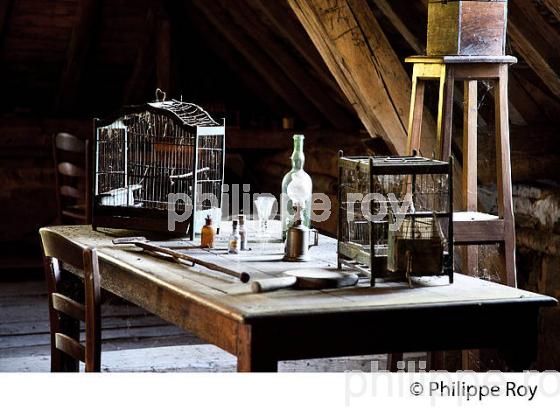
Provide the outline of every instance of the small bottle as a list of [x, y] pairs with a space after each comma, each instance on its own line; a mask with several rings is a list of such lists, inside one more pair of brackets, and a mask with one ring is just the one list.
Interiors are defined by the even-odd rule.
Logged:
[[228, 253], [233, 254], [238, 254], [240, 250], [240, 236], [238, 230], [238, 222], [237, 220], [233, 220], [233, 226], [232, 233], [229, 239], [228, 248]]
[[241, 251], [245, 251], [249, 250], [248, 245], [247, 232], [245, 226], [245, 220], [244, 215], [240, 215], [238, 216], [239, 220], [239, 227], [240, 245], [240, 249]]
[[214, 248], [215, 231], [212, 225], [212, 219], [210, 215], [205, 218], [206, 224], [202, 227], [201, 234], [201, 248]]

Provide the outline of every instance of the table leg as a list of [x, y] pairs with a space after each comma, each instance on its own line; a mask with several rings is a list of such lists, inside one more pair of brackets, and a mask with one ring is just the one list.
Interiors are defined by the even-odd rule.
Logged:
[[522, 371], [529, 370], [537, 358], [538, 344], [538, 308], [534, 313], [525, 315], [517, 321], [518, 325], [515, 337], [508, 341], [506, 345], [501, 348], [498, 352], [505, 362], [508, 371], [514, 371], [518, 372]]
[[241, 325], [239, 330], [238, 339], [238, 352], [237, 357], [238, 361], [237, 368], [238, 372], [277, 372], [278, 368], [278, 361], [271, 350], [272, 346], [268, 346], [257, 338], [251, 325]]

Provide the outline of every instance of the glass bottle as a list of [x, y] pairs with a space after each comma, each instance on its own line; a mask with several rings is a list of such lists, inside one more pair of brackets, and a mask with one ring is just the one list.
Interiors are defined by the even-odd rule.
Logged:
[[240, 246], [240, 250], [242, 251], [246, 251], [250, 249], [248, 249], [248, 245], [247, 232], [245, 226], [245, 219], [244, 215], [240, 215], [238, 216], [239, 222], [239, 226]]
[[209, 214], [205, 219], [206, 223], [202, 228], [201, 233], [201, 248], [213, 248], [214, 246], [215, 231], [212, 225], [212, 220]]
[[291, 158], [292, 168], [284, 177], [282, 183], [281, 208], [282, 237], [285, 241], [287, 231], [294, 222], [294, 213], [293, 209], [297, 205], [301, 206], [302, 225], [309, 228], [311, 224], [312, 190], [312, 181], [310, 177], [304, 170], [305, 155], [303, 150], [304, 136], [297, 134], [293, 136], [294, 144], [294, 149]]
[[233, 254], [238, 254], [240, 250], [240, 236], [238, 230], [238, 222], [237, 220], [233, 220], [232, 225], [232, 233], [230, 237], [229, 236], [228, 247], [228, 253]]

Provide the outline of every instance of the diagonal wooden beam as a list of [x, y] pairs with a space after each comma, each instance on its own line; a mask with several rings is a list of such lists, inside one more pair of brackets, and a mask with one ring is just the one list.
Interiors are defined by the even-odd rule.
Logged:
[[232, 47], [236, 49], [255, 69], [275, 91], [294, 111], [297, 115], [305, 121], [307, 125], [315, 126], [320, 124], [322, 120], [320, 113], [310, 104], [308, 103], [307, 99], [270, 57], [257, 47], [238, 26], [232, 24], [232, 20], [225, 15], [223, 9], [213, 1], [193, 0], [195, 7], [203, 13], [206, 18], [214, 27], [214, 29], [221, 31]]
[[420, 55], [425, 53], [425, 47], [411, 31], [410, 31], [408, 27], [403, 21], [400, 16], [396, 13], [388, 0], [373, 0], [373, 2], [393, 26], [398, 31], [414, 52]]
[[96, 24], [99, 20], [102, 4], [102, 0], [80, 0], [79, 2], [66, 56], [66, 60], [65, 65], [62, 71], [56, 105], [58, 111], [64, 111], [73, 107], [79, 90], [79, 85], [83, 71], [86, 65], [90, 49], [96, 34]]
[[513, 47], [554, 95], [560, 98], [560, 77], [550, 65], [546, 58], [542, 56], [533, 43], [528, 39], [520, 28], [520, 26], [510, 20], [508, 27], [508, 34]]
[[[190, 4], [186, 4], [185, 12], [191, 16], [190, 21], [198, 35], [203, 38], [208, 47], [211, 52], [215, 53], [219, 60], [226, 64], [229, 70], [239, 77], [244, 86], [257, 98], [261, 101], [274, 113], [280, 117], [286, 113], [286, 107], [284, 102], [278, 98], [273, 89], [259, 75], [252, 67], [248, 67], [246, 63], [237, 56], [232, 48], [223, 46], [228, 41], [223, 36], [221, 32], [215, 30], [195, 15], [196, 11], [191, 9]], [[189, 46], [185, 44], [186, 52]], [[231, 142], [230, 138], [227, 143]]]
[[543, 0], [543, 3], [552, 14], [560, 21], [560, 0]]
[[[356, 110], [363, 124], [371, 135], [382, 137], [394, 153], [406, 154], [407, 129], [410, 101], [411, 81], [365, 0], [287, 0], [313, 41], [336, 80]], [[427, 133], [422, 138], [422, 152], [432, 152], [435, 140], [435, 126], [426, 128]]]
[[135, 103], [140, 103], [143, 98], [148, 85], [148, 81], [155, 69], [155, 46], [156, 40], [154, 34], [157, 26], [155, 6], [148, 8], [146, 14], [144, 28], [144, 33], [143, 37], [139, 43], [135, 60], [131, 74], [124, 88], [123, 97], [123, 101], [124, 105], [129, 105]]
[[290, 43], [300, 54], [323, 82], [335, 93], [335, 97], [339, 103], [348, 105], [348, 101], [333, 78], [321, 57], [311, 42], [309, 37], [291, 10], [287, 8], [285, 2], [280, 1], [247, 0], [250, 5], [255, 9], [260, 11], [272, 25], [274, 29], [290, 42]]
[[254, 45], [261, 48], [286, 74], [299, 89], [302, 93], [324, 116], [336, 129], [350, 129], [355, 128], [355, 120], [346, 112], [344, 108], [333, 101], [325, 92], [325, 87], [296, 60], [277, 39], [273, 36], [268, 28], [259, 22], [258, 15], [242, 0], [237, 0], [234, 5], [224, 0], [220, 0], [221, 5], [228, 10], [229, 14], [238, 26], [243, 27], [246, 32], [253, 40]]

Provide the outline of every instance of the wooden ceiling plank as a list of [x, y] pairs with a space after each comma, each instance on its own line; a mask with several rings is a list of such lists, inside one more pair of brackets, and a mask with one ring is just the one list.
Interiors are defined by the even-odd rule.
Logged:
[[415, 53], [421, 55], [425, 53], [425, 47], [418, 39], [408, 28], [407, 26], [400, 17], [393, 9], [389, 1], [385, 0], [373, 0], [373, 2], [393, 26], [400, 34], [407, 43]]
[[333, 78], [318, 52], [311, 42], [307, 34], [301, 26], [292, 11], [285, 7], [285, 3], [280, 1], [247, 0], [252, 7], [262, 12], [267, 19], [280, 34], [289, 41], [292, 46], [304, 57], [307, 62], [320, 78], [335, 94], [339, 103], [347, 105], [348, 101]]
[[[207, 24], [201, 23], [201, 19], [193, 17], [194, 11], [189, 8], [187, 11], [192, 16], [191, 21], [195, 29], [204, 40], [212, 52], [216, 54], [218, 58], [224, 62], [231, 71], [237, 75], [244, 85], [253, 95], [264, 103], [270, 111], [280, 116], [286, 113], [285, 108], [280, 108], [279, 100], [275, 98], [276, 94], [269, 84], [263, 80], [257, 72], [251, 67], [247, 67], [247, 65], [240, 62], [233, 53], [231, 47], [223, 47], [227, 40], [220, 32], [215, 30]], [[232, 141], [228, 137], [228, 144]]]
[[172, 70], [171, 43], [171, 24], [168, 17], [160, 13], [158, 16], [156, 36], [155, 62], [156, 70], [156, 87], [164, 91], [170, 99], [173, 95], [172, 82]]
[[543, 3], [552, 14], [560, 21], [560, 0], [543, 0]]
[[324, 93], [324, 86], [311, 75], [273, 36], [268, 28], [259, 22], [258, 16], [250, 7], [241, 0], [237, 0], [235, 5], [222, 0], [222, 6], [227, 6], [229, 13], [237, 25], [244, 28], [246, 32], [254, 41], [254, 45], [258, 45], [286, 74], [308, 99], [325, 117], [336, 129], [350, 129], [355, 128], [355, 122], [345, 110]]
[[94, 40], [96, 31], [95, 27], [100, 19], [102, 0], [80, 0], [78, 6], [74, 23], [67, 51], [65, 66], [62, 72], [56, 104], [57, 111], [64, 111], [73, 107], [79, 92], [79, 84], [88, 59], [90, 49]]
[[231, 24], [231, 20], [223, 14], [223, 10], [214, 2], [210, 2], [202, 0], [193, 0], [194, 5], [200, 10], [215, 29], [221, 31], [223, 35], [230, 43], [255, 69], [275, 91], [278, 95], [282, 97], [286, 102], [294, 111], [298, 115], [310, 126], [317, 126], [322, 122], [322, 118], [320, 114], [307, 100], [303, 95], [286, 76], [266, 54], [254, 46], [253, 42], [237, 27]]
[[556, 97], [560, 97], [560, 77], [535, 47], [533, 43], [528, 39], [518, 25], [510, 19], [508, 26], [508, 33], [513, 47], [533, 70], [546, 86]]
[[153, 6], [147, 9], [144, 25], [145, 29], [143, 38], [139, 43], [135, 60], [131, 74], [124, 88], [123, 97], [123, 104], [127, 105], [140, 103], [148, 84], [150, 78], [155, 69], [155, 40], [154, 33], [157, 26], [156, 13]]

